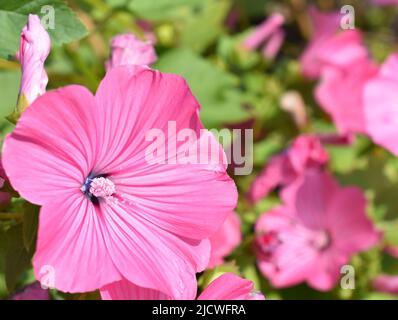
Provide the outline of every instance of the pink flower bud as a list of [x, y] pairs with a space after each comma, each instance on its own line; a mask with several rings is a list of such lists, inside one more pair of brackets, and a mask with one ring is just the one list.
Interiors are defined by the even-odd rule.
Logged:
[[20, 41], [20, 48], [17, 57], [21, 64], [21, 68], [22, 72], [20, 90], [20, 102], [22, 95], [25, 102], [22, 106], [18, 103], [17, 111], [21, 112], [39, 96], [45, 93], [48, 81], [48, 77], [44, 68], [44, 63], [50, 52], [51, 44], [50, 38], [47, 32], [41, 24], [40, 19], [37, 15], [29, 15], [27, 24], [22, 31]]
[[121, 34], [116, 36], [112, 39], [111, 46], [111, 50], [112, 50], [110, 59], [106, 63], [106, 67], [107, 71], [115, 67], [123, 65], [135, 65], [148, 66], [154, 63], [157, 59], [157, 57], [153, 45], [153, 41], [143, 41], [139, 39], [133, 34]]

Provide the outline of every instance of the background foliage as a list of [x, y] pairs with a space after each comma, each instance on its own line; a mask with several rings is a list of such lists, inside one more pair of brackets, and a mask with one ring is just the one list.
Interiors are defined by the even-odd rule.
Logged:
[[[40, 14], [42, 5], [52, 5], [55, 9], [55, 29], [50, 31], [53, 44], [52, 51], [46, 65], [50, 80], [48, 90], [72, 83], [82, 84], [94, 91], [104, 74], [104, 62], [109, 54], [109, 40], [118, 33], [131, 32], [143, 35], [142, 20], [149, 21], [157, 40], [156, 50], [160, 58], [154, 67], [163, 71], [181, 74], [186, 78], [202, 106], [201, 118], [207, 128], [254, 127], [254, 173], [249, 176], [234, 177], [240, 191], [240, 198], [237, 210], [243, 223], [244, 240], [224, 265], [202, 275], [199, 282], [203, 286], [219, 271], [231, 270], [254, 281], [257, 287], [270, 299], [306, 298], [311, 299], [334, 298], [358, 298], [369, 299], [394, 297], [372, 292], [369, 282], [378, 272], [398, 273], [398, 262], [377, 248], [355, 257], [352, 262], [357, 271], [357, 289], [353, 291], [336, 289], [328, 293], [320, 293], [304, 285], [282, 290], [274, 290], [258, 272], [252, 250], [253, 224], [261, 213], [280, 201], [275, 193], [252, 207], [244, 198], [250, 183], [271, 155], [283, 150], [297, 134], [309, 132], [335, 132], [334, 125], [315, 103], [313, 96], [314, 84], [304, 79], [300, 74], [298, 58], [308, 42], [308, 22], [304, 8], [311, 1], [289, 0], [280, 1], [264, 0], [104, 0], [51, 0], [15, 1], [0, 0], [0, 131], [2, 139], [14, 126], [3, 119], [14, 110], [19, 86], [20, 66], [13, 58], [19, 43], [19, 34], [29, 12]], [[365, 137], [359, 137], [351, 147], [338, 146], [328, 147], [331, 156], [330, 169], [344, 185], [350, 184], [359, 186], [364, 189], [370, 202], [369, 211], [373, 220], [386, 231], [385, 244], [398, 245], [398, 202], [396, 196], [398, 189], [398, 160]], [[14, 197], [12, 207], [1, 208], [0, 219], [0, 297], [5, 298], [34, 280], [30, 262], [35, 243], [38, 208]], [[394, 31], [398, 16], [396, 10], [368, 6], [365, 1], [347, 1], [342, 4], [353, 3], [356, 9], [356, 25], [365, 32], [367, 44], [375, 58], [381, 61], [390, 53], [396, 50], [396, 35]], [[244, 51], [240, 45], [243, 38], [272, 11], [283, 12], [288, 19], [285, 27], [287, 37], [281, 52], [275, 60], [265, 60], [260, 53]], [[288, 90], [297, 90], [303, 95], [309, 120], [307, 127], [298, 128], [289, 114], [280, 107], [280, 97]], [[97, 294], [69, 295], [53, 291], [52, 296], [56, 299], [85, 299], [98, 298]], [[318, 1], [318, 5], [327, 8], [338, 8], [342, 5], [337, 1]], [[14, 215], [12, 219], [4, 219], [4, 213]]]

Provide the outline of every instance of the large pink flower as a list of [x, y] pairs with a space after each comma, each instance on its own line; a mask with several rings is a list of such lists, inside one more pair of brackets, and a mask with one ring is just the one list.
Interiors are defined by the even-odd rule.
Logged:
[[48, 78], [44, 66], [45, 61], [49, 54], [50, 53], [51, 43], [49, 35], [41, 24], [40, 19], [37, 15], [29, 15], [27, 24], [23, 29], [21, 34], [19, 51], [16, 58], [20, 61], [22, 70], [20, 91], [20, 95], [23, 95], [29, 105], [39, 96], [45, 93], [46, 87], [48, 82]]
[[[199, 105], [184, 80], [179, 76], [161, 73], [147, 68], [124, 66], [114, 68], [107, 73], [94, 96], [84, 87], [73, 85], [49, 92], [38, 98], [23, 114], [13, 132], [6, 138], [3, 149], [3, 164], [12, 185], [25, 199], [41, 206], [37, 248], [33, 261], [35, 274], [39, 281], [52, 276], [57, 289], [70, 292], [92, 291], [113, 282], [125, 279], [139, 286], [158, 290], [174, 298], [188, 298], [196, 295], [196, 274], [207, 266], [210, 249], [208, 238], [218, 229], [236, 204], [237, 194], [235, 185], [226, 173], [224, 162], [203, 162], [181, 164], [175, 160], [191, 146], [185, 139], [176, 139], [176, 133], [167, 134], [171, 124], [177, 133], [190, 129], [199, 136], [202, 128], [197, 112]], [[166, 134], [165, 142], [167, 163], [148, 162], [146, 155], [154, 142], [146, 136], [151, 128]], [[213, 151], [219, 156], [226, 156], [213, 137]], [[199, 145], [212, 136], [205, 131], [194, 144]], [[207, 147], [200, 149], [206, 156], [209, 152]]]
[[139, 39], [133, 34], [121, 34], [114, 37], [111, 42], [111, 50], [112, 50], [110, 59], [106, 63], [106, 69], [108, 70], [117, 66], [130, 65], [150, 66], [152, 64], [157, 61], [157, 56], [152, 41], [143, 41]]
[[364, 107], [366, 122], [366, 131], [374, 142], [384, 147], [396, 155], [398, 155], [398, 146], [397, 142], [398, 134], [398, 54], [394, 54], [387, 59], [381, 68], [377, 76], [366, 84], [364, 90]]
[[[211, 282], [205, 290], [199, 295], [198, 300], [264, 300], [264, 296], [259, 292], [253, 290], [253, 284], [251, 281], [243, 279], [231, 273], [226, 273]], [[101, 290], [102, 299], [107, 300], [167, 300], [171, 298], [157, 291], [138, 287], [131, 283], [124, 281], [120, 281], [118, 282], [107, 286]]]
[[284, 153], [274, 156], [260, 174], [254, 181], [249, 191], [249, 196], [251, 200], [255, 202], [267, 196], [270, 191], [279, 186], [286, 187], [294, 182], [309, 170], [321, 168], [323, 166], [328, 162], [328, 155], [326, 151], [323, 147], [320, 141], [316, 136], [306, 135], [302, 135], [295, 139], [290, 147]]
[[256, 245], [259, 268], [275, 287], [288, 287], [305, 281], [313, 288], [324, 291], [332, 289], [340, 277], [340, 268], [350, 260], [351, 256], [358, 252], [365, 250], [376, 244], [380, 236], [366, 215], [366, 200], [361, 190], [353, 187], [341, 188], [333, 178], [325, 173], [312, 171], [305, 176], [302, 183], [297, 189], [297, 193], [293, 200], [262, 215], [256, 225], [256, 232], [257, 236]]
[[208, 268], [212, 268], [223, 263], [224, 261], [224, 257], [228, 256], [240, 243], [242, 238], [241, 231], [241, 225], [239, 216], [235, 212], [231, 212], [228, 216], [223, 224], [219, 230], [210, 238], [211, 250], [210, 259], [209, 263]]

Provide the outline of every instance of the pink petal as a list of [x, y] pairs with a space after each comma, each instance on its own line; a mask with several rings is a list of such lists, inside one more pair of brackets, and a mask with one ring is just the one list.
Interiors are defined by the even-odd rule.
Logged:
[[394, 294], [398, 294], [398, 276], [394, 275], [381, 274], [375, 278], [373, 282], [373, 286], [377, 291], [381, 292]]
[[101, 204], [101, 209], [104, 213], [106, 228], [104, 235], [112, 259], [124, 278], [138, 286], [159, 290], [174, 299], [194, 299], [197, 287], [195, 273], [202, 271], [208, 264], [210, 245], [208, 240], [200, 241], [179, 237], [154, 225], [143, 216], [141, 208], [131, 203], [128, 205], [121, 201], [118, 205]]
[[313, 29], [313, 36], [308, 46], [303, 53], [300, 59], [300, 62], [303, 74], [308, 78], [312, 79], [316, 79], [320, 74], [322, 64], [319, 60], [318, 55], [326, 41], [329, 39], [338, 31], [341, 17], [340, 12], [324, 12], [318, 11], [313, 5], [308, 10], [312, 21]]
[[132, 283], [125, 279], [109, 284], [100, 289], [102, 300], [169, 300], [169, 297], [159, 291], [151, 289], [140, 287]]
[[139, 39], [133, 34], [119, 34], [112, 39], [111, 44], [111, 48], [112, 50], [110, 59], [106, 62], [106, 69], [109, 70], [114, 67], [128, 65], [134, 65], [149, 66], [155, 62], [156, 62], [157, 58], [153, 45], [153, 41], [143, 41]]
[[262, 50], [262, 53], [266, 58], [271, 59], [275, 58], [278, 54], [284, 42], [285, 37], [285, 33], [283, 30], [279, 30], [273, 34]]
[[273, 14], [257, 27], [256, 26], [255, 31], [246, 38], [243, 43], [244, 47], [250, 50], [255, 50], [283, 25], [285, 19], [282, 15], [278, 14]]
[[304, 178], [302, 185], [297, 189], [296, 202], [297, 215], [304, 225], [312, 229], [324, 229], [327, 223], [326, 216], [328, 207], [338, 187], [337, 182], [330, 176], [328, 174], [315, 171], [310, 171]]
[[286, 154], [282, 154], [273, 157], [252, 184], [249, 191], [249, 197], [251, 201], [256, 202], [264, 198], [275, 188], [279, 185], [286, 183], [286, 182], [295, 178], [295, 173], [290, 167], [288, 159]]
[[321, 50], [318, 53], [318, 58], [321, 64], [332, 66], [338, 68], [350, 68], [353, 63], [356, 63], [362, 60], [367, 60], [369, 56], [368, 50], [363, 43], [363, 36], [361, 32], [356, 30], [346, 30], [332, 37], [323, 45]]
[[280, 288], [295, 285], [306, 280], [309, 274], [311, 274], [314, 263], [318, 253], [309, 245], [308, 239], [311, 235], [309, 231], [301, 227], [297, 228], [297, 222], [294, 218], [294, 209], [286, 206], [273, 209], [260, 217], [256, 225], [256, 233], [260, 235], [265, 232], [274, 232], [281, 243], [279, 246], [274, 248], [272, 254], [271, 258], [263, 256], [261, 250], [257, 251], [258, 266], [263, 275], [269, 279], [274, 287]]
[[392, 56], [386, 61], [377, 77], [366, 84], [364, 90], [364, 106], [366, 121], [366, 128], [369, 135], [370, 135], [374, 142], [384, 147], [396, 155], [398, 155], [398, 148], [397, 143], [398, 131], [397, 127], [398, 121], [398, 93], [396, 89], [398, 84], [398, 77], [395, 75], [398, 58], [396, 56]]
[[105, 222], [104, 214], [85, 197], [78, 189], [78, 191], [66, 193], [62, 201], [44, 205], [41, 209], [36, 253], [33, 259], [34, 270], [37, 279], [47, 286], [53, 286], [64, 292], [82, 292], [93, 291], [106, 284], [121, 279], [120, 274], [113, 263], [108, 251], [108, 246], [102, 234]]
[[370, 219], [366, 216], [366, 209], [367, 203], [364, 193], [358, 188], [349, 187], [341, 189], [334, 194], [333, 198], [328, 207], [327, 216], [329, 228], [333, 241], [333, 246], [338, 247], [341, 252], [348, 254], [353, 254], [368, 249], [376, 244], [380, 239], [380, 233], [376, 231], [376, 230]]
[[263, 300], [265, 299], [263, 295], [259, 293], [253, 292], [253, 284], [251, 281], [243, 279], [231, 273], [225, 273], [219, 277], [211, 282], [208, 286], [201, 294], [198, 298], [198, 300]]
[[224, 223], [218, 231], [210, 238], [211, 250], [210, 259], [209, 263], [208, 268], [212, 268], [218, 265], [223, 263], [223, 258], [227, 256], [240, 244], [242, 236], [241, 233], [241, 225], [239, 216], [235, 212], [231, 212], [226, 219]]
[[363, 61], [351, 65], [349, 72], [333, 67], [325, 67], [323, 71], [322, 80], [316, 89], [315, 94], [316, 99], [323, 109], [329, 113], [332, 117], [334, 122], [341, 133], [362, 133], [366, 131], [365, 118], [365, 101], [363, 98], [363, 91], [367, 82], [377, 74], [377, 67], [371, 61], [361, 60]]
[[329, 291], [333, 289], [337, 284], [342, 275], [340, 272], [342, 266], [349, 262], [349, 257], [343, 253], [336, 250], [330, 250], [330, 249], [323, 253], [320, 253], [315, 262], [313, 267], [313, 271], [307, 275], [307, 280], [308, 284], [313, 288], [320, 291]]
[[14, 130], [5, 140], [3, 147], [3, 157], [2, 162], [12, 185], [24, 198], [33, 203], [41, 205], [49, 201], [63, 198], [63, 194], [71, 190], [79, 190], [82, 184], [92, 168], [96, 152], [96, 139], [95, 126], [93, 122], [93, 114], [95, 113], [94, 98], [88, 90], [80, 86], [69, 86], [64, 88], [50, 92], [40, 97], [23, 113]]

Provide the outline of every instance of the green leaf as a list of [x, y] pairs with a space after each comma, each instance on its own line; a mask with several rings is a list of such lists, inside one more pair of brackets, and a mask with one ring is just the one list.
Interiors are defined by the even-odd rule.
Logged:
[[158, 0], [154, 1], [142, 0], [132, 0], [129, 6], [129, 9], [142, 18], [150, 20], [171, 20], [180, 17], [185, 16], [191, 12], [192, 7], [196, 6], [204, 0]]
[[220, 69], [215, 65], [199, 56], [188, 49], [174, 49], [162, 56], [157, 63], [156, 67], [162, 71], [182, 75], [188, 82], [194, 94], [198, 99], [202, 107], [200, 116], [203, 122], [208, 128], [221, 127], [225, 124], [247, 120], [251, 116], [242, 106], [243, 99], [238, 88], [239, 81], [236, 77], [226, 71]]
[[384, 233], [384, 238], [388, 246], [398, 246], [398, 220], [395, 221], [386, 221], [380, 224], [380, 226]]
[[187, 17], [187, 21], [180, 26], [180, 41], [181, 45], [189, 47], [196, 51], [202, 52], [205, 49], [219, 37], [224, 31], [224, 21], [232, 4], [226, 0], [217, 1], [211, 0], [204, 0], [199, 10], [194, 12], [191, 16]]
[[7, 240], [8, 246], [6, 256], [5, 270], [6, 280], [6, 284], [9, 292], [13, 292], [20, 279], [22, 274], [31, 266], [31, 259], [33, 255], [33, 250], [27, 251], [24, 245], [23, 236], [23, 228], [21, 223], [17, 225], [12, 227], [7, 231]]
[[35, 241], [37, 233], [38, 221], [39, 211], [39, 207], [38, 207], [27, 202], [24, 203], [23, 226], [23, 239], [24, 245], [26, 250], [31, 250], [35, 243]]
[[18, 49], [19, 45], [20, 32], [27, 21], [28, 14], [36, 14], [43, 18], [47, 16], [47, 11], [42, 11], [43, 6], [50, 6], [54, 8], [54, 29], [47, 30], [51, 37], [53, 44], [58, 45], [80, 39], [87, 34], [87, 30], [73, 12], [66, 4], [63, 0], [34, 0], [30, 1], [22, 0], [0, 0], [0, 30], [2, 30], [0, 40], [0, 57], [5, 58], [13, 57]]
[[0, 84], [1, 82], [0, 91], [0, 97], [1, 95], [0, 104], [0, 117], [2, 120], [8, 115], [14, 111], [17, 100], [19, 87], [19, 83], [20, 73], [18, 69], [14, 71], [0, 71]]

